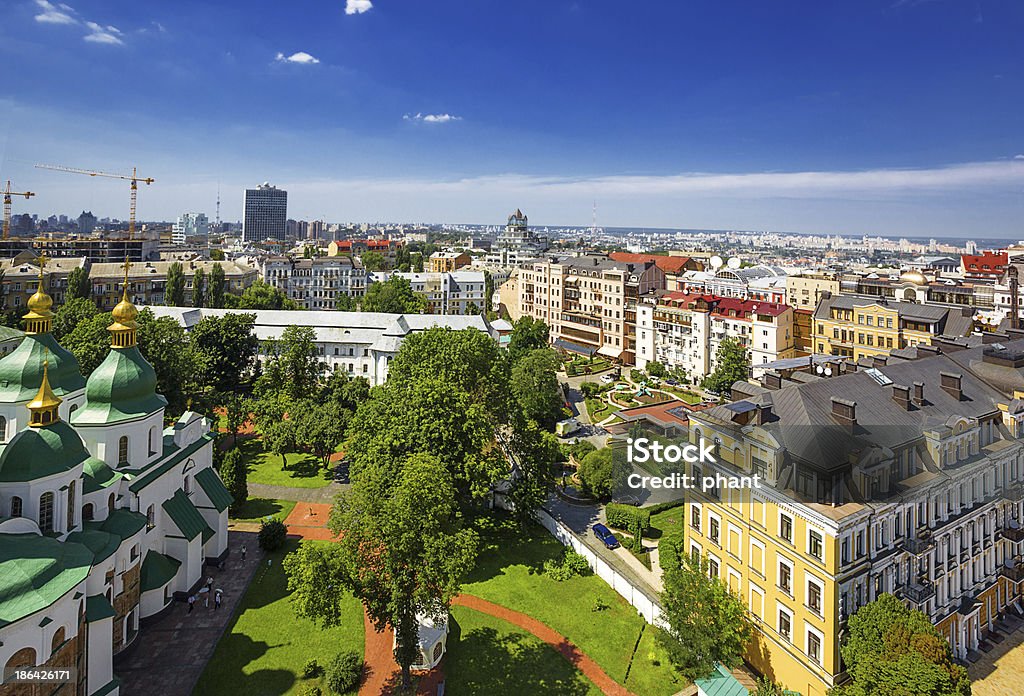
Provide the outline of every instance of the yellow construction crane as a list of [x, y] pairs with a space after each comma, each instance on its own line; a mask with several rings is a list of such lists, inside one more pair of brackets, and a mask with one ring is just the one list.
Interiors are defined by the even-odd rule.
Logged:
[[3, 192], [3, 221], [2, 236], [3, 240], [7, 240], [9, 236], [10, 223], [11, 219], [11, 214], [12, 196], [22, 196], [28, 199], [36, 195], [34, 192], [15, 192], [11, 190], [11, 182], [9, 179]]
[[114, 174], [97, 171], [51, 165], [37, 164], [37, 168], [81, 174], [97, 177], [97, 176], [131, 181], [129, 232], [129, 240], [134, 238], [136, 211], [137, 189], [137, 183], [142, 182], [148, 185], [156, 181], [152, 178], [142, 178], [137, 176], [136, 168], [133, 167], [133, 171], [131, 175]]

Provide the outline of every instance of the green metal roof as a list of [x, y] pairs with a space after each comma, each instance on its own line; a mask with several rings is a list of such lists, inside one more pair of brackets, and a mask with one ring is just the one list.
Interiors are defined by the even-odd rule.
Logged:
[[85, 493], [91, 493], [108, 487], [119, 481], [123, 476], [123, 474], [112, 469], [103, 461], [94, 457], [91, 457], [85, 461], [83, 468], [83, 489]]
[[140, 474], [128, 487], [131, 492], [136, 493], [158, 479], [162, 475], [186, 458], [214, 440], [214, 433], [208, 433], [195, 442], [179, 450], [163, 462], [148, 470], [144, 474]]
[[179, 560], [151, 550], [146, 554], [141, 571], [141, 588], [142, 592], [158, 589], [164, 586], [174, 578], [181, 564]]
[[25, 332], [15, 328], [0, 326], [0, 342], [18, 338], [22, 338], [26, 335]]
[[120, 536], [94, 528], [86, 528], [81, 531], [77, 531], [68, 535], [67, 540], [72, 542], [81, 544], [89, 549], [93, 555], [93, 564], [98, 563], [108, 558], [116, 552], [120, 545], [122, 540]]
[[701, 696], [749, 696], [749, 691], [722, 665], [718, 663], [714, 672], [708, 677], [694, 681]]
[[155, 412], [167, 405], [166, 399], [156, 392], [157, 378], [153, 368], [140, 353], [136, 345], [126, 348], [112, 348], [104, 360], [89, 377], [86, 384], [86, 403], [72, 415], [73, 425], [101, 425], [132, 419]]
[[93, 595], [86, 598], [86, 619], [89, 623], [116, 616], [116, 614], [109, 600], [103, 595]]
[[17, 433], [0, 453], [0, 482], [26, 482], [72, 470], [91, 456], [77, 432], [62, 419], [45, 426], [27, 428]]
[[107, 519], [100, 524], [99, 528], [103, 531], [117, 535], [123, 540], [133, 536], [146, 526], [147, 520], [145, 515], [122, 508], [118, 508], [111, 512]]
[[92, 561], [92, 553], [84, 546], [71, 542], [60, 542], [55, 539], [34, 534], [4, 534], [0, 546], [0, 628], [50, 606], [74, 588], [88, 576]]
[[[163, 509], [167, 512], [184, 537], [190, 541], [210, 527], [182, 489], [178, 489], [173, 496], [162, 504]], [[209, 537], [204, 537], [204, 543]]]
[[234, 500], [232, 495], [226, 488], [217, 473], [211, 468], [201, 469], [195, 476], [195, 479], [209, 498], [211, 502], [218, 512], [222, 512], [229, 507]]
[[48, 361], [48, 378], [55, 395], [62, 396], [82, 389], [86, 384], [78, 362], [71, 353], [58, 344], [51, 334], [30, 334], [12, 351], [0, 360], [0, 403], [13, 403], [32, 400], [41, 386], [44, 361]]
[[95, 692], [90, 696], [106, 696], [119, 688], [121, 684], [121, 679], [115, 676], [112, 680]]

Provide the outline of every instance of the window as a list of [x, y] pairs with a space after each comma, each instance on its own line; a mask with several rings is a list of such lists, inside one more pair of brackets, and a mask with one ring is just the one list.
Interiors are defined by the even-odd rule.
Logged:
[[807, 656], [816, 663], [821, 665], [821, 638], [812, 631], [808, 630], [807, 637]]
[[39, 507], [38, 523], [41, 530], [44, 534], [54, 532], [54, 494], [51, 492], [46, 492], [40, 496]]
[[150, 430], [149, 435], [149, 455], [153, 455], [157, 453], [157, 449], [158, 435], [156, 426], [152, 426]]
[[147, 529], [153, 529], [155, 526], [155, 509], [154, 505], [150, 505], [147, 510], [146, 517], [147, 515]]
[[82, 515], [83, 521], [90, 521], [94, 519], [94, 507], [92, 503], [84, 504], [82, 511]]
[[4, 416], [0, 416], [0, 442], [6, 441], [7, 420]]
[[691, 507], [691, 526], [695, 531], [700, 532], [701, 528], [701, 511], [699, 506], [695, 505]]
[[67, 522], [67, 530], [69, 531], [75, 528], [75, 522], [74, 518], [76, 506], [75, 495], [75, 481], [69, 482], [68, 495]]
[[780, 560], [778, 568], [778, 587], [791, 596], [792, 594], [792, 568], [787, 561]]
[[23, 513], [23, 506], [22, 499], [16, 496], [12, 497], [11, 504], [11, 512], [10, 516], [13, 518], [21, 517]]
[[813, 530], [809, 531], [808, 548], [808, 553], [816, 558], [823, 560], [823, 539], [821, 533]]
[[111, 493], [108, 498], [108, 515], [114, 511], [115, 507], [115, 494]]
[[813, 580], [808, 580], [807, 587], [807, 606], [816, 614], [821, 615], [822, 588]]
[[788, 641], [791, 640], [791, 630], [792, 618], [790, 613], [784, 609], [780, 608], [779, 610], [778, 627], [778, 633]]
[[191, 476], [185, 474], [183, 478], [183, 489], [186, 495], [191, 495]]
[[719, 520], [709, 515], [709, 538], [715, 545], [720, 545], [720, 524]]
[[119, 438], [118, 445], [118, 466], [126, 465], [128, 461], [129, 443], [127, 435]]
[[793, 519], [788, 515], [780, 512], [779, 532], [779, 536], [792, 544], [793, 538]]
[[720, 570], [719, 569], [719, 563], [717, 559], [710, 557], [708, 565], [709, 569], [709, 577], [714, 578], [718, 578]]
[[66, 641], [65, 636], [66, 635], [64, 627], [60, 627], [55, 632], [51, 641], [51, 655], [57, 651]]

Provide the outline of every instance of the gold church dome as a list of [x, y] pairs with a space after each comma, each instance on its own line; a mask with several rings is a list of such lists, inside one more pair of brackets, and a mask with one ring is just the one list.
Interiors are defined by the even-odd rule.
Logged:
[[115, 322], [125, 326], [131, 326], [135, 321], [138, 314], [138, 309], [127, 299], [126, 292], [121, 301], [115, 307], [112, 311], [112, 315]]
[[28, 309], [32, 312], [38, 315], [44, 315], [50, 311], [53, 303], [52, 298], [40, 287], [29, 299], [27, 303]]
[[906, 283], [911, 283], [917, 285], [925, 285], [929, 282], [921, 271], [912, 269], [905, 272], [900, 276], [900, 281]]

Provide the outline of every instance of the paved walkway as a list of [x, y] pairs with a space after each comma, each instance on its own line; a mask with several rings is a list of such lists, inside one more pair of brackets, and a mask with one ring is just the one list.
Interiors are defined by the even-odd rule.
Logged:
[[1024, 629], [1018, 629], [1007, 636], [988, 653], [981, 652], [981, 658], [967, 668], [972, 681], [972, 696], [1002, 696], [1021, 692], [1021, 679], [1024, 674]]
[[[189, 615], [185, 602], [174, 603], [168, 612], [151, 622], [147, 620], [136, 641], [125, 657], [115, 658], [115, 673], [122, 678], [121, 693], [127, 695], [164, 696], [189, 696], [194, 689], [204, 668], [229, 623], [257, 568], [261, 565], [263, 554], [253, 533], [231, 530], [228, 536], [231, 553], [223, 571], [208, 565], [203, 572], [214, 579], [214, 587], [223, 589], [223, 602], [220, 609], [214, 609], [212, 597], [209, 607], [204, 607], [201, 599]], [[247, 546], [247, 559], [242, 562], [239, 549], [243, 543]]]
[[284, 521], [290, 535], [297, 536], [303, 539], [328, 540], [334, 540], [335, 536], [326, 526], [331, 508], [330, 504], [303, 502], [299, 502]]
[[248, 483], [249, 498], [262, 498], [295, 501], [323, 503], [328, 504], [332, 503], [337, 494], [347, 489], [348, 485], [332, 481], [326, 486], [319, 488], [303, 488], [253, 483]]
[[[364, 610], [364, 632], [365, 636], [364, 661], [366, 668], [366, 675], [359, 689], [359, 696], [388, 696], [394, 693], [401, 682], [401, 670], [394, 658], [393, 648], [394, 644], [394, 633], [389, 626], [383, 631], [376, 631], [369, 617]], [[443, 663], [433, 670], [413, 674], [417, 679], [417, 696], [436, 696], [438, 685], [444, 681]]]

